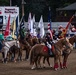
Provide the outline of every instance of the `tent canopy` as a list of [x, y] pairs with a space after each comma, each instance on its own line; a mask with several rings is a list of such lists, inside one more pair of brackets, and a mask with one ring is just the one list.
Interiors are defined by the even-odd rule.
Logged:
[[76, 2], [72, 4], [63, 8], [57, 8], [57, 10], [76, 10]]

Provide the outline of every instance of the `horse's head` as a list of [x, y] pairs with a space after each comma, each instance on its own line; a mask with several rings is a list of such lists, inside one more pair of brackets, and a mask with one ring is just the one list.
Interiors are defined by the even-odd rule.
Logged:
[[32, 40], [33, 45], [40, 43], [39, 42], [38, 38], [37, 37], [33, 37]]
[[69, 37], [69, 42], [73, 45], [75, 42], [76, 44], [76, 35], [72, 36], [70, 39]]
[[73, 45], [70, 43], [68, 38], [64, 38], [63, 41], [64, 46], [65, 44], [66, 49], [74, 50], [73, 49]]
[[76, 35], [74, 35], [74, 41], [76, 44]]

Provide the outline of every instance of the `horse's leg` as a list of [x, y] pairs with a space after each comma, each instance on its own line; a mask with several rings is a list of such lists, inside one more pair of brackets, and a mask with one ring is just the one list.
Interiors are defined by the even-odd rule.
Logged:
[[33, 65], [31, 69], [39, 68], [38, 67], [37, 63], [38, 57], [38, 56], [35, 56], [33, 59]]
[[66, 65], [69, 54], [64, 54], [63, 64], [63, 68], [67, 68], [67, 65]]
[[49, 61], [49, 57], [47, 57], [47, 62], [50, 67], [52, 67], [52, 66]]
[[60, 68], [62, 69], [63, 68], [62, 61], [62, 56], [60, 54], [59, 58]]
[[4, 60], [4, 52], [2, 52], [2, 63]]
[[4, 63], [7, 63], [7, 55], [8, 51], [6, 49], [4, 52]]
[[45, 69], [45, 61], [46, 57], [44, 55], [43, 62], [43, 66]]
[[33, 63], [33, 66], [31, 68], [32, 70], [35, 69], [35, 63]]
[[8, 54], [9, 62], [11, 59], [12, 55], [13, 54], [9, 52]]
[[29, 56], [29, 53], [26, 49], [26, 53], [25, 60], [28, 60]]
[[23, 50], [21, 48], [19, 54], [19, 59], [23, 61], [22, 56], [23, 58], [22, 53], [23, 55]]
[[55, 56], [54, 59], [54, 69], [57, 70], [58, 70], [59, 66], [58, 67], [58, 62], [59, 56]]
[[15, 63], [17, 59], [17, 55], [15, 51], [14, 53], [14, 61]]
[[41, 66], [40, 62], [41, 60], [41, 56], [39, 56], [38, 59], [38, 64], [40, 68]]
[[37, 61], [39, 56], [36, 56], [35, 58], [35, 62], [36, 68], [38, 68]]

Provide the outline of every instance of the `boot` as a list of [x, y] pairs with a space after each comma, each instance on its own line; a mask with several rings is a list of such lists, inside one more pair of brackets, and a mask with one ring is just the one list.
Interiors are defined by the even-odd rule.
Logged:
[[52, 51], [49, 47], [48, 50], [49, 55], [53, 55]]

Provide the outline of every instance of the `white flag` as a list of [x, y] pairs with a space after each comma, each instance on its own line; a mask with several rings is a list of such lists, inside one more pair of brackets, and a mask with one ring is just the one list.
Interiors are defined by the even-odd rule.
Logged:
[[33, 37], [33, 19], [31, 19], [30, 29], [30, 33]]
[[44, 28], [44, 26], [42, 14], [41, 16], [38, 27], [40, 28], [40, 35], [42, 39], [45, 33]]
[[31, 13], [29, 13], [28, 20], [28, 29], [31, 30]]
[[35, 15], [33, 15], [33, 36], [37, 36], [36, 27], [35, 19]]

